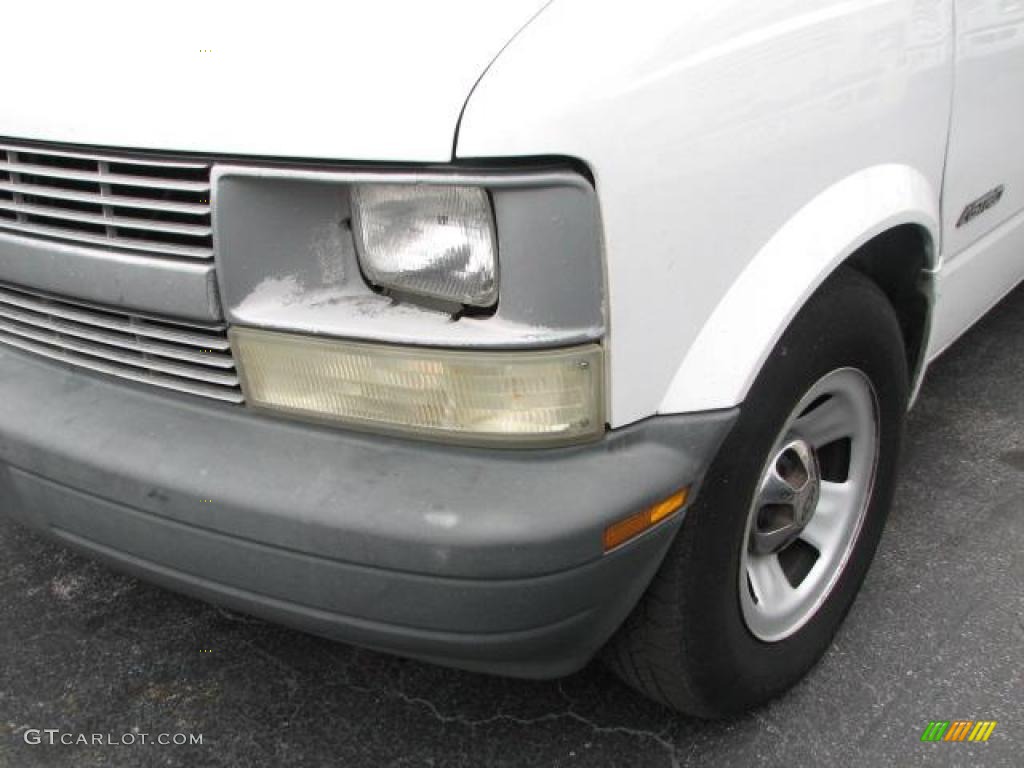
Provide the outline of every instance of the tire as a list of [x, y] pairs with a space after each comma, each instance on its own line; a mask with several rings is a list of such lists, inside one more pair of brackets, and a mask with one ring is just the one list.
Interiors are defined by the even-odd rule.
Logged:
[[[909, 372], [899, 324], [891, 304], [876, 284], [855, 270], [841, 267], [804, 306], [777, 344], [755, 382], [675, 540], [646, 594], [604, 651], [604, 659], [618, 676], [638, 691], [681, 712], [708, 718], [735, 714], [763, 704], [798, 682], [824, 653], [855, 598], [875, 552], [890, 507], [909, 394]], [[821, 502], [811, 495], [813, 483], [786, 482], [806, 495], [788, 507], [775, 504], [776, 476], [783, 477], [797, 455], [776, 453], [803, 432], [825, 434], [829, 413], [827, 407], [861, 431], [839, 441], [810, 446], [817, 460], [796, 461], [796, 479], [820, 469]], [[804, 579], [816, 579], [790, 593], [774, 579], [776, 562], [798, 575], [817, 554]], [[851, 389], [801, 403], [820, 384], [829, 392], [840, 382]], [[866, 419], [862, 390], [873, 390], [873, 428]], [[847, 486], [850, 493], [842, 496], [828, 483], [841, 481], [845, 461]], [[833, 538], [817, 533], [809, 553], [804, 536], [823, 529]], [[806, 529], [793, 522], [810, 514]], [[799, 530], [800, 541], [781, 542]], [[866, 471], [868, 451], [871, 445], [872, 468]]]

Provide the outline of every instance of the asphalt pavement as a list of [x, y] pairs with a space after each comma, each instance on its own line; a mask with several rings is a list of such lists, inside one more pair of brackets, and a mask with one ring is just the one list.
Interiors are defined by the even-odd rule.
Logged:
[[[872, 571], [836, 642], [816, 669], [790, 693], [757, 712], [730, 721], [708, 722], [681, 717], [631, 693], [597, 663], [560, 682], [524, 682], [458, 672], [340, 645], [204, 604], [115, 573], [15, 525], [0, 511], [0, 766], [27, 766], [615, 766], [1024, 765], [1024, 300], [1020, 288], [935, 364], [912, 414], [896, 504]], [[922, 743], [919, 737], [930, 720], [997, 720], [988, 743]], [[202, 736], [202, 744], [153, 744], [160, 734]], [[116, 743], [59, 744], [60, 735], [105, 739]], [[52, 746], [44, 729], [59, 729]]]

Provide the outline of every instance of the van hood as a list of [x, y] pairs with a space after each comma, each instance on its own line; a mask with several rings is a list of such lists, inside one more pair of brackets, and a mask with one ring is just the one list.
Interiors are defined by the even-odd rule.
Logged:
[[61, 3], [39, 0], [5, 9], [5, 52], [9, 67], [0, 108], [0, 137], [131, 148], [210, 153], [355, 160], [444, 162], [450, 160], [461, 110], [479, 77], [514, 35], [548, 4], [549, 0], [503, 0], [499, 4], [474, 0], [344, 0], [329, 3], [279, 2], [269, 11], [252, 9], [263, 5], [182, 1], [162, 4], [120, 3]]

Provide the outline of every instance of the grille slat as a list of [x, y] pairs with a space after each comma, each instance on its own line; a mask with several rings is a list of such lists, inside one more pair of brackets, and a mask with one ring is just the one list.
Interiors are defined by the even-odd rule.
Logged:
[[[189, 214], [204, 216], [209, 215], [209, 207], [205, 205], [141, 198], [126, 197], [122, 195], [82, 192], [41, 185], [32, 185], [30, 194], [34, 197], [85, 203], [99, 206], [108, 205], [114, 208], [120, 208]], [[24, 191], [24, 187], [0, 180], [0, 192], [16, 193]]]
[[170, 159], [143, 155], [133, 156], [5, 143], [0, 143], [0, 230], [40, 239], [68, 241], [103, 250], [133, 251], [155, 258], [209, 260], [213, 258], [212, 224], [210, 204], [210, 164], [201, 161]]
[[96, 371], [189, 393], [235, 403], [243, 401], [224, 325], [201, 326], [141, 317], [124, 312], [89, 306], [6, 285], [0, 287], [0, 342], [9, 345]]
[[[63, 227], [0, 219], [0, 229], [8, 229], [14, 232], [51, 237], [57, 239], [67, 239], [97, 245], [107, 245], [116, 238], [101, 234], [91, 234], [63, 228]], [[199, 259], [210, 259], [213, 255], [213, 249], [169, 244], [156, 244], [145, 241], [121, 237], [118, 244], [126, 249], [180, 256]]]
[[208, 192], [210, 187], [209, 182], [198, 182], [161, 178], [154, 176], [138, 176], [116, 173], [108, 173], [74, 170], [48, 165], [40, 165], [18, 162], [0, 162], [0, 172], [14, 173], [24, 175], [66, 179], [85, 182], [106, 183], [117, 186], [136, 187], [189, 192]]
[[48, 146], [44, 148], [0, 142], [0, 150], [7, 150], [32, 154], [44, 154], [49, 156], [73, 159], [107, 162], [150, 167], [188, 169], [203, 169], [208, 167], [208, 163], [197, 160], [193, 161], [158, 157], [109, 154], [103, 154], [91, 152], [61, 149], [55, 149]]
[[17, 337], [10, 337], [0, 329], [0, 342], [38, 355], [109, 375], [175, 390], [186, 393], [233, 403], [244, 402], [241, 394], [231, 390], [178, 379], [143, 370], [137, 370], [114, 365], [99, 359], [91, 359], [83, 356], [73, 355], [60, 348], [27, 342]]
[[66, 335], [89, 342], [97, 343], [143, 354], [148, 354], [170, 359], [224, 369], [233, 369], [234, 363], [230, 356], [199, 351], [190, 348], [141, 339], [132, 336], [99, 330], [89, 326], [58, 320], [18, 310], [10, 309], [0, 305], [0, 322], [4, 320], [13, 321], [20, 324], [49, 331], [61, 336]]
[[[167, 232], [191, 235], [198, 237], [205, 237], [212, 234], [212, 228], [208, 225], [199, 225], [148, 220], [142, 218], [124, 217], [113, 214], [107, 215], [65, 210], [60, 212], [60, 217], [66, 220], [97, 224], [122, 229], [159, 232]], [[32, 214], [44, 217], [53, 217], [54, 210], [45, 206], [11, 202], [0, 199], [0, 209], [17, 213]]]
[[229, 342], [223, 334], [223, 326], [204, 327], [204, 332], [189, 330], [187, 324], [177, 323], [173, 326], [164, 326], [133, 315], [123, 316], [88, 306], [82, 303], [63, 300], [59, 303], [37, 293], [23, 289], [9, 290], [0, 287], [0, 306], [7, 305], [30, 310], [38, 313], [70, 320], [95, 327], [135, 334], [149, 338], [179, 343], [203, 349], [214, 349], [220, 351], [229, 349]]
[[104, 359], [127, 366], [132, 366], [177, 376], [230, 387], [238, 386], [238, 378], [233, 375], [210, 372], [202, 368], [175, 363], [149, 356], [125, 354], [101, 345], [69, 338], [59, 333], [50, 333], [0, 319], [0, 331], [38, 342], [51, 344], [67, 351]]

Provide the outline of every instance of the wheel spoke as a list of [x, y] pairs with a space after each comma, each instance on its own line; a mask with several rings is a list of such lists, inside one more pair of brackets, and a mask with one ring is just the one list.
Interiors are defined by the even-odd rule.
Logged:
[[792, 426], [792, 431], [804, 438], [816, 448], [820, 448], [842, 438], [851, 436], [852, 430], [852, 420], [849, 406], [841, 396], [833, 395], [809, 413], [796, 420]]
[[829, 513], [819, 510], [812, 517], [800, 534], [800, 538], [815, 548], [822, 557], [829, 557], [837, 542], [841, 537], [843, 524], [843, 518], [840, 514]]
[[747, 571], [755, 594], [759, 603], [763, 605], [767, 604], [778, 605], [785, 601], [785, 596], [793, 591], [783, 571], [777, 555], [749, 555]]
[[855, 490], [851, 482], [838, 483], [827, 481], [821, 481], [818, 502], [814, 518], [822, 513], [827, 516], [840, 516], [850, 503]]
[[765, 555], [776, 553], [784, 547], [791, 539], [795, 535], [794, 526], [789, 525], [767, 532], [753, 531], [751, 542], [751, 552], [755, 555]]

